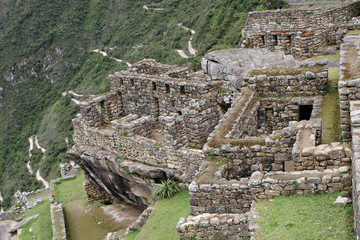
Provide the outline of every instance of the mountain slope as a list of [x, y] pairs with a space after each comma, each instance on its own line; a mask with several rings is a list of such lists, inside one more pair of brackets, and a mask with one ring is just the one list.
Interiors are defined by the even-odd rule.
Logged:
[[[67, 160], [65, 153], [67, 147], [66, 138], [72, 144], [71, 138], [72, 130], [71, 120], [78, 111], [78, 107], [71, 99], [71, 93], [63, 97], [62, 92], [73, 90], [86, 96], [103, 92], [108, 89], [107, 75], [126, 68], [126, 62], [133, 63], [144, 58], [154, 58], [158, 61], [172, 64], [185, 65], [195, 68], [199, 68], [200, 58], [211, 49], [236, 47], [248, 11], [287, 6], [282, 2], [275, 0], [268, 1], [260, 0], [251, 1], [229, 0], [202, 1], [178, 0], [165, 1], [97, 0], [60, 0], [56, 1], [34, 0], [13, 1], [1, 0], [0, 5], [0, 119], [0, 191], [5, 199], [4, 206], [9, 206], [11, 197], [16, 189], [31, 190], [41, 186], [27, 170], [26, 165], [29, 159], [29, 136], [38, 135], [40, 145], [47, 149], [45, 157], [36, 148], [32, 151], [31, 166], [35, 171], [40, 168], [41, 175], [48, 180], [57, 177], [59, 163]], [[188, 49], [188, 43], [191, 33], [178, 26], [178, 22], [196, 31], [192, 44], [199, 54], [193, 58]], [[91, 51], [98, 48], [107, 51], [108, 57]], [[175, 50], [182, 49], [190, 58], [182, 58]], [[109, 57], [123, 59], [122, 63]]]

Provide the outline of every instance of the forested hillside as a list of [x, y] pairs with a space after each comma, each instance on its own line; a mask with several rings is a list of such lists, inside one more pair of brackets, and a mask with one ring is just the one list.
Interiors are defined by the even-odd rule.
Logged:
[[[59, 176], [58, 166], [60, 162], [66, 162], [67, 139], [72, 144], [72, 127], [71, 120], [78, 111], [78, 107], [71, 99], [71, 94], [63, 95], [62, 92], [71, 90], [87, 96], [108, 90], [108, 82], [107, 75], [126, 68], [126, 62], [133, 63], [144, 58], [153, 58], [160, 62], [188, 66], [193, 69], [199, 68], [200, 59], [206, 53], [215, 49], [237, 47], [243, 26], [249, 11], [287, 7], [279, 0], [218, 0], [210, 1], [200, 0], [196, 1], [188, 0], [137, 0], [58, 0], [54, 1], [42, 0], [24, 0], [20, 1], [0, 0], [0, 174], [0, 191], [5, 199], [5, 207], [9, 206], [11, 197], [16, 190], [32, 190], [42, 186], [35, 179], [35, 172], [30, 174], [25, 164], [30, 160], [33, 171], [40, 169], [41, 175], [48, 180]], [[40, 145], [46, 149], [45, 157], [35, 146], [29, 160], [29, 137], [37, 134]], [[192, 45], [198, 51], [195, 58], [188, 49], [188, 42], [192, 33], [179, 27], [179, 23], [194, 30]], [[190, 58], [183, 58], [175, 51], [181, 49]], [[94, 48], [108, 52], [108, 56], [93, 52]], [[125, 60], [122, 62], [114, 60], [114, 58]]]

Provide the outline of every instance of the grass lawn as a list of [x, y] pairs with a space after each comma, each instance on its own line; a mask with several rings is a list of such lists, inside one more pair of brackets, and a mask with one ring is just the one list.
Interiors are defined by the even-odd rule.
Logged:
[[333, 194], [325, 195], [285, 196], [281, 196], [270, 201], [261, 201], [257, 203], [256, 209], [259, 213], [258, 220], [260, 227], [255, 233], [256, 239], [261, 240], [290, 240], [307, 240], [332, 239], [341, 240], [354, 239], [353, 232], [352, 209], [352, 205], [342, 206], [333, 206], [332, 204], [339, 194]]
[[[176, 229], [176, 225], [180, 217], [188, 217], [190, 214], [189, 191], [184, 190], [170, 198], [160, 200], [151, 214], [148, 221], [143, 227], [135, 239], [144, 240], [177, 240], [178, 238]], [[133, 239], [131, 238], [125, 238], [128, 239]]]
[[86, 182], [83, 171], [79, 171], [80, 175], [73, 179], [65, 180], [60, 180], [60, 182], [54, 184], [55, 200], [62, 203], [64, 208], [69, 201], [76, 200], [80, 200], [86, 205], [88, 205], [86, 194], [83, 187], [83, 182]]
[[325, 59], [334, 60], [339, 60], [340, 58], [340, 51], [338, 50], [336, 54], [328, 55], [315, 56], [311, 59], [314, 61], [317, 61]]
[[[52, 231], [51, 218], [49, 200], [45, 200], [40, 203], [31, 209], [28, 209], [25, 213], [25, 218], [38, 214], [39, 214], [39, 217], [32, 220], [26, 224], [22, 227], [22, 232], [19, 239], [22, 240], [33, 240], [33, 238], [34, 234], [37, 238], [37, 240], [47, 240], [52, 239]], [[29, 227], [33, 227], [33, 232], [29, 232]]]
[[124, 240], [135, 240], [136, 236], [138, 235], [140, 231], [139, 230], [135, 230], [137, 231], [132, 232], [129, 234], [125, 236]]

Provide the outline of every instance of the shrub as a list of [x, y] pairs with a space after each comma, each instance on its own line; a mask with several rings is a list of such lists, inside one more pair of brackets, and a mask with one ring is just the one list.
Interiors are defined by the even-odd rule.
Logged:
[[178, 184], [172, 179], [167, 179], [166, 181], [162, 181], [162, 182], [155, 190], [152, 195], [152, 198], [155, 199], [156, 197], [167, 198], [172, 196], [179, 192], [180, 192], [180, 188]]

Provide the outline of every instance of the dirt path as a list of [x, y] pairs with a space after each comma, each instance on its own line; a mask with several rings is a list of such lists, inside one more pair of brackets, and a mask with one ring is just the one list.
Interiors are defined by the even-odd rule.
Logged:
[[40, 169], [38, 169], [36, 173], [36, 178], [39, 182], [40, 180], [46, 189], [47, 188], [49, 187], [49, 183], [40, 175]]
[[[28, 139], [29, 143], [29, 147], [28, 154], [30, 159], [32, 157], [31, 151], [33, 150], [34, 144], [34, 140], [33, 140], [35, 137], [35, 145], [43, 154], [43, 159], [44, 159], [46, 151], [46, 149], [40, 146], [38, 140], [37, 136], [36, 135], [34, 136], [30, 136]], [[47, 188], [49, 187], [49, 183], [40, 175], [40, 169], [38, 169], [35, 176], [36, 178], [36, 180], [41, 181], [44, 187]], [[32, 168], [30, 164], [30, 160], [26, 163], [26, 166], [28, 170], [31, 175], [34, 173]]]
[[188, 58], [189, 58], [183, 50], [178, 50], [180, 49], [176, 50], [178, 52], [180, 56], [187, 59]]
[[[118, 62], [123, 62], [123, 60], [121, 59], [116, 58], [112, 57], [110, 57], [108, 55], [109, 54], [105, 52], [98, 49], [94, 49], [93, 51], [92, 49], [92, 52], [99, 53], [103, 55], [104, 57], [108, 57], [111, 59], [112, 59]], [[131, 63], [127, 62], [125, 63], [129, 66], [127, 67], [131, 67], [132, 65]]]
[[[28, 151], [29, 159], [32, 157], [31, 151], [33, 150], [33, 145], [34, 147], [33, 140], [33, 136], [31, 136], [28, 138], [29, 144], [29, 149]], [[32, 174], [33, 174], [33, 171], [30, 164], [30, 159], [27, 163], [26, 166], [28, 170], [29, 173]]]
[[0, 194], [0, 207], [1, 205], [0, 210], [0, 213], [4, 211], [2, 206], [1, 206], [2, 201], [3, 203], [3, 198], [1, 194], [1, 191]]
[[143, 5], [143, 9], [148, 10], [162, 11], [165, 9], [162, 8], [150, 8], [146, 5]]
[[[195, 30], [194, 30], [182, 25], [182, 23], [179, 23], [176, 25], [182, 28], [187, 31], [190, 31], [191, 32], [191, 36], [189, 41], [188, 42], [188, 50], [192, 55], [196, 55], [197, 51], [197, 50], [194, 49], [192, 45], [193, 35], [196, 33]], [[178, 53], [183, 57], [179, 52]], [[186, 58], [185, 56], [184, 58]]]

